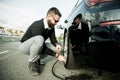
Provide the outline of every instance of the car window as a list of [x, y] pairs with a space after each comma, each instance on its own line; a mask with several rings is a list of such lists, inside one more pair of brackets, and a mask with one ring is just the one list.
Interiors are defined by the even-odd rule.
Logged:
[[107, 2], [101, 3], [98, 5], [93, 6], [91, 7], [86, 5], [87, 12], [86, 12], [84, 16], [84, 20], [89, 21], [91, 25], [92, 29], [91, 27], [91, 41], [120, 41], [120, 8], [119, 4], [120, 6], [120, 2], [119, 0], [115, 0], [111, 2]]
[[120, 1], [115, 1], [111, 2], [108, 2], [102, 3], [98, 5], [93, 6], [91, 7], [86, 5], [87, 12], [88, 11], [92, 13], [96, 13], [100, 12], [105, 11], [116, 9], [120, 9], [120, 5], [119, 7], [120, 3]]

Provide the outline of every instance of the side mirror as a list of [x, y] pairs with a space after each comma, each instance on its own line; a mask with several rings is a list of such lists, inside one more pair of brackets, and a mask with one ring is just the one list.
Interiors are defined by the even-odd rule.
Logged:
[[68, 20], [65, 20], [64, 23], [68, 23]]

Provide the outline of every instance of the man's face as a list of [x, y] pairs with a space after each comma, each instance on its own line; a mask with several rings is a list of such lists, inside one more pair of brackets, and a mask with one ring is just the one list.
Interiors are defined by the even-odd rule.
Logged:
[[50, 19], [48, 20], [48, 24], [50, 27], [54, 27], [59, 21], [60, 17], [57, 15], [50, 15]]

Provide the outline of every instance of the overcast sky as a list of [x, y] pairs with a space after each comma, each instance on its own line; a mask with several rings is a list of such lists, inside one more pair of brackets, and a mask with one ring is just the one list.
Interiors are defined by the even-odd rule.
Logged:
[[0, 26], [2, 26], [15, 29], [20, 29], [25, 31], [33, 21], [38, 20], [46, 16], [46, 14], [49, 8], [54, 6], [58, 8], [62, 14], [62, 16], [59, 23], [57, 24], [62, 24], [63, 22], [68, 16], [75, 4], [76, 4], [77, 0], [0, 0]]

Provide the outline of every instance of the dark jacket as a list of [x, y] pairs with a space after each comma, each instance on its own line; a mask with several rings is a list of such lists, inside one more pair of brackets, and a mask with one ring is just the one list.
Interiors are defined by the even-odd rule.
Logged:
[[[45, 29], [43, 19], [36, 21], [33, 23], [32, 23], [23, 36], [21, 40], [21, 42], [23, 42], [31, 38], [32, 37], [39, 35], [43, 36], [44, 37], [44, 41], [45, 40], [49, 37], [52, 44], [55, 45], [58, 43], [56, 38], [55, 35], [55, 30], [56, 29], [52, 28], [48, 31], [49, 30]], [[45, 45], [45, 48], [43, 48], [45, 51], [49, 51], [48, 55], [50, 52], [50, 55], [53, 55], [54, 57], [55, 53], [54, 55], [52, 53], [54, 52], [52, 51], [46, 47]], [[46, 50], [45, 50], [46, 48], [48, 49]]]
[[90, 36], [89, 29], [89, 28], [87, 24], [82, 22], [81, 23], [81, 29], [78, 29], [78, 26], [79, 24], [75, 26], [71, 26], [69, 29], [69, 37], [72, 45], [80, 45], [82, 43], [88, 43], [89, 39], [89, 34]]

